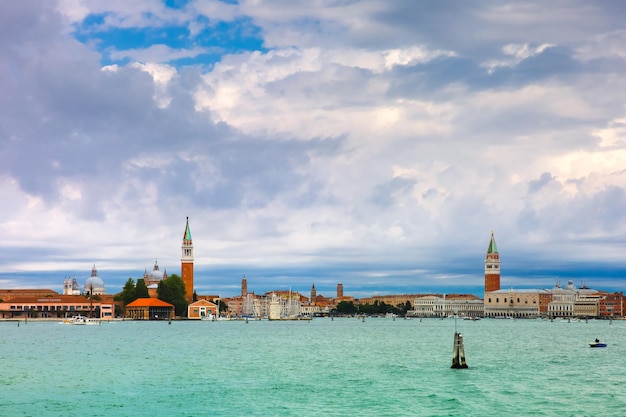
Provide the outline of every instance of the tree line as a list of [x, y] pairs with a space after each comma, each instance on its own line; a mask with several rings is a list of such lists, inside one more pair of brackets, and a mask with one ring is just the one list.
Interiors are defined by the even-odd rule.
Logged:
[[337, 314], [351, 315], [358, 314], [372, 315], [392, 313], [401, 316], [406, 315], [407, 311], [412, 309], [411, 303], [407, 300], [404, 304], [399, 304], [395, 306], [386, 303], [382, 301], [375, 300], [373, 304], [366, 303], [355, 305], [353, 301], [342, 301], [337, 304], [336, 311]]
[[[188, 303], [186, 299], [185, 285], [181, 277], [175, 274], [173, 274], [159, 282], [157, 290], [157, 298], [174, 305], [175, 315], [180, 316], [186, 316], [187, 312]], [[138, 279], [136, 283], [133, 278], [129, 278], [126, 282], [121, 293], [115, 297], [115, 301], [122, 301], [125, 306], [139, 298], [149, 298], [148, 289], [143, 278]], [[121, 315], [122, 311], [116, 312], [116, 314]]]

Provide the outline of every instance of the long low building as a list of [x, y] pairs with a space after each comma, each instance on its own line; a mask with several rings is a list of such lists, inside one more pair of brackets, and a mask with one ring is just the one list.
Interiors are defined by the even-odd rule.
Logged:
[[546, 290], [534, 289], [509, 289], [507, 290], [498, 290], [485, 293], [484, 306], [484, 313], [485, 317], [492, 317], [496, 318], [501, 317], [532, 318], [540, 316], [541, 308], [545, 299], [541, 295], [547, 292]]
[[91, 300], [86, 297], [82, 296], [51, 294], [45, 297], [35, 297], [31, 296], [23, 297], [17, 297], [5, 302], [0, 302], [0, 315], [3, 319], [22, 318], [56, 318], [60, 319], [70, 317], [74, 315], [82, 315], [104, 319], [113, 319], [115, 312], [115, 307], [113, 303], [103, 302], [96, 300]]
[[426, 296], [413, 299], [413, 310], [408, 313], [412, 316], [423, 317], [447, 317], [453, 315], [464, 317], [483, 317], [483, 300], [476, 298], [471, 300], [467, 297], [455, 298], [451, 298], [435, 296]]

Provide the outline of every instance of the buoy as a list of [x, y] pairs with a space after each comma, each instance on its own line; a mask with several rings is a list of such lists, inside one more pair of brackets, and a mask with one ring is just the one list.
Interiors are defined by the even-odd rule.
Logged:
[[463, 341], [463, 337], [461, 333], [455, 333], [454, 340], [454, 344], [452, 364], [451, 368], [456, 369], [463, 369], [468, 368], [465, 357]]

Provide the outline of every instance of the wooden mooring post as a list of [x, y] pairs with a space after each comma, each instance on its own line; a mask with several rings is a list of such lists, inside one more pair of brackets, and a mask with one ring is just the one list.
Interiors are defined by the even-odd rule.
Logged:
[[468, 368], [465, 357], [463, 341], [463, 337], [461, 333], [455, 332], [454, 341], [454, 346], [453, 353], [452, 364], [451, 368], [456, 369], [463, 369]]

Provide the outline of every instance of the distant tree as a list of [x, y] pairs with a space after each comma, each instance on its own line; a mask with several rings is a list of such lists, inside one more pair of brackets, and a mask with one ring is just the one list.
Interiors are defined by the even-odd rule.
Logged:
[[338, 314], [353, 314], [357, 312], [357, 309], [353, 302], [354, 301], [342, 301], [337, 304], [336, 310]]
[[143, 278], [141, 278], [137, 280], [136, 289], [136, 298], [150, 298], [149, 294], [148, 289]]
[[197, 292], [194, 290], [192, 298], [193, 303], [194, 302], [198, 301]]
[[362, 314], [377, 314], [379, 309], [378, 302], [379, 301], [375, 301], [373, 305], [368, 303], [360, 304], [359, 304], [358, 308], [358, 312]]
[[186, 293], [184, 283], [178, 275], [172, 274], [167, 278], [159, 282], [157, 292], [159, 299], [174, 305], [175, 309], [175, 314], [178, 316], [185, 316], [187, 312], [188, 303], [185, 297]]
[[137, 297], [137, 293], [135, 283], [133, 278], [128, 278], [123, 288], [122, 292], [115, 297], [115, 301], [123, 301], [124, 306], [135, 300]]
[[228, 307], [227, 303], [224, 303], [218, 298], [214, 299], [213, 298], [213, 302], [218, 306], [219, 313], [227, 313], [228, 311]]

